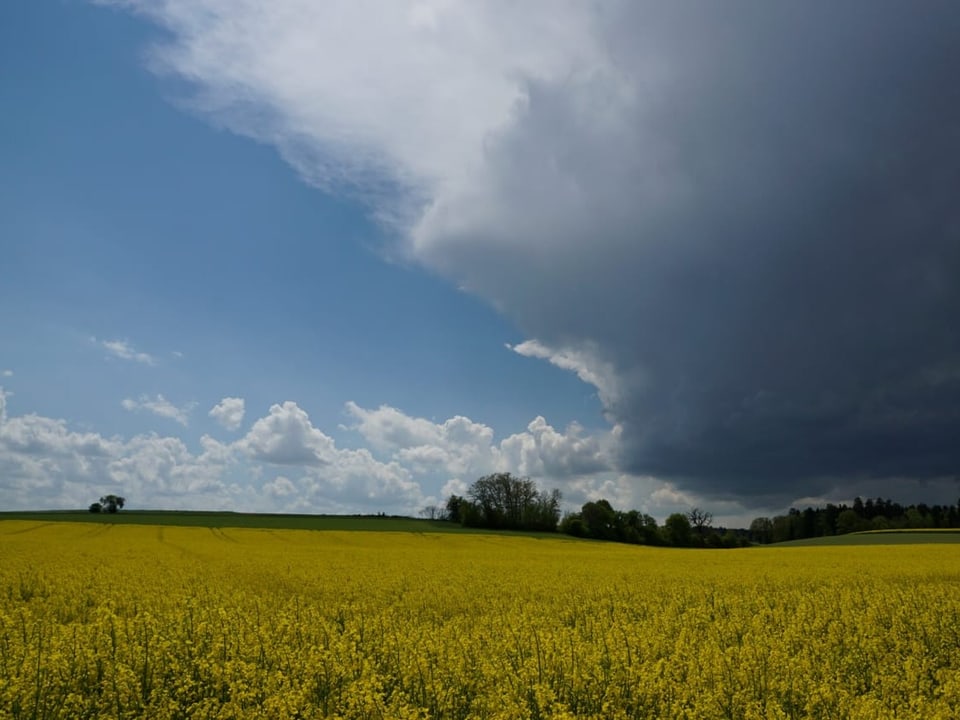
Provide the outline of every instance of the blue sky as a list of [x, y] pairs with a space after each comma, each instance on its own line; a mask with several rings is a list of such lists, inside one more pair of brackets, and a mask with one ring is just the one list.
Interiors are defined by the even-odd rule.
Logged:
[[[1, 28], [3, 104], [14, 111], [0, 115], [4, 159], [0, 172], [4, 281], [0, 287], [0, 330], [7, 339], [0, 354], [8, 415], [37, 415], [65, 420], [71, 429], [127, 438], [141, 434], [174, 435], [196, 452], [203, 434], [232, 439], [207, 412], [224, 397], [243, 397], [248, 420], [265, 415], [272, 404], [292, 400], [309, 413], [312, 423], [345, 447], [364, 446], [343, 406], [350, 400], [367, 409], [387, 405], [439, 422], [461, 414], [496, 429], [498, 438], [520, 431], [539, 414], [561, 428], [575, 421], [591, 427], [605, 426], [596, 392], [569, 373], [511, 352], [504, 346], [525, 338], [482, 299], [459, 290], [452, 282], [389, 254], [390, 232], [370, 219], [369, 209], [348, 196], [321, 192], [303, 182], [272, 148], [212, 126], [182, 108], [183, 88], [175, 80], [158, 78], [146, 69], [145, 51], [161, 33], [142, 20], [119, 11], [78, 2], [35, 2], [4, 6]], [[178, 409], [190, 408], [186, 426], [153, 412], [124, 410], [123, 400], [161, 396]], [[57, 506], [73, 498], [7, 491], [5, 506]], [[116, 489], [109, 480], [89, 479], [89, 496]], [[122, 357], [104, 345], [122, 343], [142, 360]], [[149, 505], [149, 496], [129, 498], [137, 506]]]
[[[429, 418], [468, 414], [491, 424], [518, 425], [541, 413], [597, 425], [600, 407], [575, 380], [511, 355], [502, 345], [524, 338], [482, 302], [421, 269], [384, 262], [382, 232], [357, 204], [316, 191], [301, 182], [272, 149], [212, 128], [176, 107], [177, 85], [160, 81], [144, 69], [144, 50], [157, 33], [144, 23], [119, 12], [78, 3], [28, 3], [4, 25], [5, 66], [14, 70], [4, 88], [8, 107], [20, 108], [2, 119], [5, 142], [3, 209], [12, 258], [3, 302], [18, 337], [40, 334], [33, 342], [15, 343], [7, 363], [22, 368], [17, 381], [27, 383], [31, 366], [38, 374], [29, 390], [30, 410], [90, 423], [110, 433], [157, 429], [148, 420], [124, 416], [98, 402], [109, 387], [121, 395], [165, 391], [169, 397], [211, 404], [226, 394], [244, 393], [252, 409], [295, 397], [328, 427], [340, 421], [343, 401], [395, 405]], [[88, 335], [104, 340], [122, 339], [157, 358], [156, 369], [107, 363]], [[79, 404], [63, 405], [64, 388], [50, 386], [51, 374], [68, 381]], [[37, 356], [37, 345], [52, 346], [60, 351]]]
[[955, 501], [960, 360], [956, 211], [948, 189], [955, 178], [957, 97], [951, 86], [958, 12], [917, 18], [886, 5], [863, 22], [864, 5], [839, 10], [697, 5], [695, 11], [649, 4], [379, 2], [238, 4], [219, 0], [96, 3], [38, 0], [0, 8], [0, 448], [0, 507], [82, 507], [105, 492], [123, 493], [134, 507], [221, 507], [248, 510], [414, 512], [492, 471], [511, 471], [563, 491], [569, 508], [599, 497], [661, 517], [699, 504], [730, 524], [801, 503], [880, 495], [904, 501]]

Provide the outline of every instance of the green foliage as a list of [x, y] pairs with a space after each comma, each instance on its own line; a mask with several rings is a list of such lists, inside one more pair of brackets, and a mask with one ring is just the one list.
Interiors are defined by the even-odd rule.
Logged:
[[837, 534], [846, 534], [865, 529], [866, 523], [853, 509], [846, 509], [839, 514], [836, 523], [836, 528]]
[[771, 518], [757, 518], [751, 524], [749, 534], [751, 540], [760, 543], [780, 542], [838, 535], [846, 535], [871, 530], [930, 529], [960, 528], [960, 502], [956, 505], [929, 505], [921, 504], [906, 506], [881, 498], [863, 500], [857, 496], [851, 505], [830, 503], [818, 508], [808, 507], [803, 510], [792, 508], [787, 514]]
[[560, 522], [558, 529], [561, 533], [580, 538], [587, 537], [588, 529], [579, 513], [567, 513]]
[[116, 513], [118, 510], [123, 508], [126, 501], [123, 497], [111, 494], [109, 494], [100, 498], [101, 511], [111, 513]]
[[581, 515], [583, 522], [589, 530], [589, 536], [597, 539], [612, 540], [619, 539], [620, 533], [620, 524], [618, 515], [607, 500], [601, 499], [597, 501], [587, 503], [582, 506]]
[[[635, 544], [657, 545], [692, 546], [718, 548], [741, 547], [750, 544], [746, 532], [712, 528], [712, 513], [696, 509], [685, 515], [678, 513], [678, 517], [671, 516], [663, 528], [659, 527], [655, 518], [637, 510], [617, 511], [605, 498], [585, 503], [579, 513], [567, 513], [560, 525], [560, 531], [571, 536]], [[690, 522], [692, 517], [696, 521], [696, 525]]]
[[[528, 530], [547, 532], [556, 531], [560, 516], [561, 493], [555, 489], [550, 492], [540, 491], [532, 480], [517, 478], [508, 473], [496, 473], [480, 478], [472, 484], [468, 491], [469, 501], [461, 499], [455, 503], [461, 523], [468, 527], [483, 527], [495, 529]], [[448, 512], [455, 495], [448, 500]]]
[[445, 505], [446, 517], [447, 520], [458, 523], [461, 522], [461, 509], [465, 499], [453, 493], [448, 499]]
[[692, 527], [686, 514], [680, 513], [672, 513], [666, 520], [664, 526], [664, 536], [668, 544], [679, 547], [687, 547], [693, 545], [693, 534]]
[[773, 523], [771, 519], [767, 517], [758, 517], [751, 522], [749, 529], [750, 538], [755, 542], [762, 543], [768, 543], [772, 542], [773, 532]]

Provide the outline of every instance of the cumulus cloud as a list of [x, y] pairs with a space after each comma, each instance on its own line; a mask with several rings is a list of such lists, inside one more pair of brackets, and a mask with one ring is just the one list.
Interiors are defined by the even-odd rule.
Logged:
[[243, 398], [231, 397], [225, 397], [209, 411], [208, 415], [213, 418], [222, 426], [228, 430], [234, 431], [238, 429], [242, 423], [245, 412], [245, 402]]
[[529, 423], [526, 431], [511, 435], [497, 442], [492, 428], [459, 415], [439, 423], [408, 415], [399, 409], [384, 405], [376, 409], [365, 409], [350, 401], [345, 410], [358, 422], [351, 428], [361, 434], [367, 443], [415, 472], [441, 474], [459, 487], [465, 477], [471, 482], [478, 477], [495, 472], [509, 472], [533, 478], [547, 484], [561, 485], [571, 478], [611, 470], [616, 436], [610, 432], [590, 434], [577, 424], [572, 424], [563, 432], [559, 432], [539, 416]]
[[353, 428], [360, 433], [371, 447], [381, 452], [392, 453], [396, 459], [421, 471], [439, 470], [458, 476], [478, 476], [492, 472], [498, 463], [498, 455], [493, 445], [493, 429], [459, 415], [438, 424], [423, 418], [412, 417], [395, 408], [384, 405], [374, 410], [365, 409], [349, 401], [346, 405], [347, 413], [357, 421]]
[[[302, 469], [303, 473], [295, 482], [281, 475], [265, 484], [264, 491], [274, 498], [285, 498], [283, 508], [290, 510], [324, 507], [340, 510], [361, 508], [365, 511], [392, 508], [408, 512], [421, 505], [424, 497], [419, 483], [412, 479], [412, 473], [396, 461], [380, 462], [367, 448], [353, 449], [337, 448], [334, 440], [312, 424], [308, 414], [293, 401], [272, 405], [267, 416], [257, 420], [246, 435], [232, 446], [255, 462]], [[295, 495], [291, 489], [294, 485], [298, 489]]]
[[1, 373], [0, 371], [0, 376], [5, 377], [11, 377], [15, 374], [12, 370], [8, 369], [4, 369]]
[[501, 442], [500, 453], [506, 466], [513, 468], [520, 474], [535, 477], [563, 478], [593, 474], [611, 469], [611, 437], [602, 438], [595, 435], [589, 435], [576, 423], [570, 425], [564, 433], [560, 433], [547, 423], [543, 417], [539, 416], [527, 426], [527, 432], [512, 435]]
[[148, 365], [155, 365], [157, 361], [155, 357], [147, 353], [136, 350], [128, 340], [98, 340], [92, 337], [92, 341], [107, 351], [110, 357], [136, 362]]
[[[106, 492], [121, 494], [135, 507], [305, 512], [387, 512], [413, 515], [426, 504], [442, 503], [450, 494], [464, 495], [477, 476], [501, 470], [531, 477], [544, 488], [560, 488], [567, 508], [577, 508], [586, 501], [605, 497], [618, 508], [637, 508], [661, 520], [673, 512], [685, 512], [694, 506], [709, 507], [720, 525], [745, 526], [757, 515], [782, 512], [785, 504], [749, 505], [736, 496], [709, 499], [692, 490], [660, 479], [619, 472], [610, 461], [618, 442], [616, 432], [589, 432], [574, 425], [561, 432], [536, 417], [525, 430], [496, 441], [492, 434], [476, 433], [490, 441], [484, 446], [472, 435], [444, 434], [444, 424], [408, 416], [395, 408], [356, 411], [391, 416], [390, 422], [421, 427], [420, 433], [370, 448], [342, 448], [312, 424], [306, 412], [292, 401], [276, 405], [241, 438], [228, 444], [204, 435], [192, 450], [182, 438], [151, 433], [125, 438], [75, 431], [65, 420], [11, 412], [9, 394], [0, 389], [0, 506], [11, 509], [82, 508]], [[902, 486], [891, 480], [879, 485], [853, 486], [851, 496], [817, 496], [797, 498], [797, 502], [850, 501], [853, 495], [899, 497]], [[926, 482], [920, 502], [955, 502], [957, 482], [950, 478]], [[464, 475], [455, 472], [479, 445], [487, 465], [470, 467]], [[436, 450], [443, 462], [424, 462]], [[462, 440], [469, 449], [455, 449]]]
[[[215, 123], [274, 145], [308, 182], [365, 197], [378, 217], [395, 225], [412, 257], [491, 302], [534, 339], [514, 349], [570, 369], [595, 386], [623, 440], [619, 467], [633, 476], [657, 475], [685, 491], [764, 502], [765, 498], [845, 492], [854, 482], [898, 478], [916, 485], [952, 474], [960, 461], [960, 324], [960, 211], [955, 200], [959, 138], [960, 7], [944, 2], [923, 10], [888, 1], [835, 4], [496, 2], [395, 3], [387, 2], [238, 4], [221, 0], [171, 0], [161, 3], [124, 2], [170, 30], [170, 39], [153, 49], [153, 68], [188, 79], [196, 89], [188, 104]], [[440, 464], [440, 456], [429, 442], [408, 446], [410, 462]]]
[[317, 466], [328, 462], [335, 451], [334, 440], [312, 425], [307, 413], [293, 401], [272, 405], [267, 416], [257, 420], [246, 435], [237, 445], [256, 461], [279, 465]]
[[268, 495], [278, 498], [285, 498], [296, 495], [297, 489], [295, 485], [287, 478], [283, 476], [278, 476], [263, 485], [263, 491]]
[[97, 433], [73, 431], [66, 421], [32, 414], [11, 416], [7, 408], [7, 396], [0, 389], [0, 504], [9, 508], [43, 508], [84, 507], [106, 492], [118, 492], [142, 508], [146, 501], [161, 507], [224, 506], [222, 475], [229, 464], [214, 442], [204, 437], [200, 454], [191, 453], [180, 439], [153, 435], [140, 435], [127, 440], [117, 437], [106, 438]]
[[[66, 421], [35, 415], [10, 415], [8, 404], [9, 394], [0, 389], [0, 506], [7, 508], [81, 508], [108, 491], [124, 495], [136, 507], [236, 509], [249, 511], [362, 512], [385, 511], [413, 514], [427, 499], [411, 472], [394, 461], [380, 462], [366, 449], [341, 449], [312, 425], [305, 413], [292, 402], [273, 406], [269, 415], [257, 421], [248, 435], [233, 443], [222, 443], [208, 436], [201, 437], [199, 451], [191, 450], [181, 438], [154, 434], [137, 435], [128, 439], [72, 430]], [[261, 484], [256, 480], [267, 469], [281, 463], [290, 471]], [[323, 455], [324, 463], [317, 463], [317, 455]]]
[[121, 404], [124, 409], [132, 412], [145, 410], [161, 417], [172, 420], [184, 426], [189, 425], [189, 415], [196, 406], [196, 402], [190, 402], [178, 407], [165, 398], [161, 393], [152, 398], [147, 395], [141, 395], [138, 399], [126, 398], [122, 400]]

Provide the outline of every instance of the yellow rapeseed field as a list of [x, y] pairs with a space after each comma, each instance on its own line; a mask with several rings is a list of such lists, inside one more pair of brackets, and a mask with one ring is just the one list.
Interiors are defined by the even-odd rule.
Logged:
[[0, 521], [0, 718], [812, 718], [960, 718], [960, 545], [762, 548], [726, 551], [659, 549], [556, 539], [486, 535], [242, 530]]

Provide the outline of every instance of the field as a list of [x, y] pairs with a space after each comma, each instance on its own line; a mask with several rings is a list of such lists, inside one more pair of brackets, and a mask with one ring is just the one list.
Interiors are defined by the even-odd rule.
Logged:
[[960, 529], [911, 529], [907, 530], [897, 529], [895, 530], [867, 531], [840, 535], [811, 538], [780, 543], [781, 546], [800, 546], [877, 545], [944, 543], [960, 543]]
[[480, 534], [295, 530], [7, 520], [0, 522], [0, 718], [573, 718], [960, 718], [960, 544], [843, 547], [770, 547], [723, 551], [657, 549], [564, 539]]
[[113, 514], [92, 514], [85, 510], [68, 511], [0, 512], [0, 520], [32, 520], [40, 522], [72, 522], [205, 527], [317, 530], [420, 532], [464, 532], [465, 530], [455, 523], [417, 519], [406, 517], [366, 515], [358, 516], [336, 515], [238, 513], [218, 511], [190, 511], [126, 510]]

